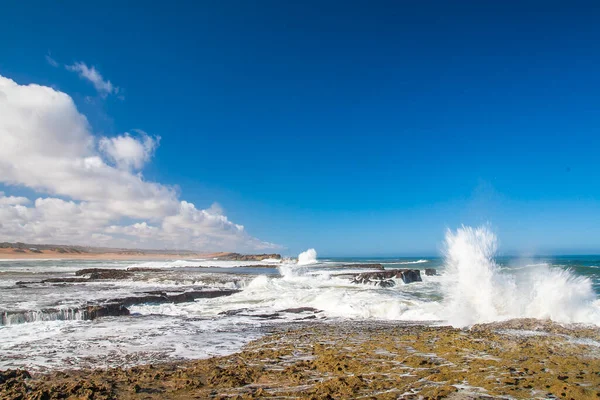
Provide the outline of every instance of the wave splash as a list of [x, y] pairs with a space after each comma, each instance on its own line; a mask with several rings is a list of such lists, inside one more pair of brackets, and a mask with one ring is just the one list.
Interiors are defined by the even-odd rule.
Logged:
[[455, 326], [468, 326], [476, 323], [489, 322], [514, 318], [524, 318], [551, 319], [558, 322], [569, 323], [590, 323], [600, 325], [600, 308], [590, 280], [584, 277], [576, 276], [571, 271], [540, 265], [510, 273], [504, 272], [494, 259], [497, 248], [497, 237], [486, 227], [474, 228], [464, 226], [454, 232], [447, 231], [445, 243], [445, 278], [442, 284], [445, 305], [443, 313], [448, 322]]
[[315, 249], [311, 248], [299, 254], [298, 259], [298, 265], [305, 265], [316, 264], [317, 262], [317, 253]]

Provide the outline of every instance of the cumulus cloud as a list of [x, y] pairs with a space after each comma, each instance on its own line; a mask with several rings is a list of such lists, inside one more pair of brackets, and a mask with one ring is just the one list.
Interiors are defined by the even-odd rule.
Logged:
[[111, 138], [103, 137], [99, 143], [99, 147], [102, 152], [120, 168], [125, 169], [140, 169], [149, 161], [160, 141], [160, 136], [152, 137], [143, 132], [140, 139], [134, 138], [128, 133], [117, 137]]
[[31, 201], [30, 200], [24, 197], [8, 196], [4, 196], [4, 192], [0, 192], [0, 205], [20, 205], [27, 204]]
[[110, 94], [118, 94], [120, 90], [117, 86], [113, 85], [109, 80], [105, 80], [100, 73], [94, 66], [88, 67], [85, 63], [81, 62], [77, 62], [71, 65], [66, 65], [65, 68], [70, 71], [76, 72], [81, 78], [90, 81], [98, 92], [103, 96]]
[[140, 171], [151, 159], [161, 139], [136, 130], [136, 136], [126, 133], [117, 137], [96, 139], [86, 118], [79, 112], [70, 96], [48, 87], [36, 85], [21, 85], [0, 75], [0, 182], [6, 185], [16, 185], [30, 188], [41, 194], [31, 206], [28, 198], [4, 195], [0, 191], [0, 240], [38, 242], [117, 245], [115, 246], [158, 248], [176, 247], [198, 250], [253, 250], [277, 247], [272, 244], [251, 237], [242, 226], [228, 220], [220, 206], [216, 204], [205, 210], [196, 208], [194, 204], [180, 199], [174, 188], [144, 179]]

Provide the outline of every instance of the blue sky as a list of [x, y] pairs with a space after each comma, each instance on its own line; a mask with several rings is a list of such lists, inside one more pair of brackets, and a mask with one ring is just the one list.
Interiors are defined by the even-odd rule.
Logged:
[[[600, 117], [600, 7], [593, 2], [407, 2], [215, 2], [103, 4], [16, 2], [4, 5], [0, 21], [0, 75], [19, 83], [49, 86], [72, 97], [79, 112], [87, 117], [95, 137], [116, 137], [137, 128], [161, 140], [143, 171], [144, 180], [178, 187], [178, 196], [204, 210], [218, 201], [230, 221], [243, 225], [252, 237], [282, 246], [290, 255], [312, 246], [322, 255], [398, 255], [437, 254], [446, 229], [489, 222], [498, 234], [502, 251], [525, 254], [600, 252], [600, 164], [598, 160]], [[80, 63], [93, 67], [118, 90], [104, 94], [67, 67]], [[12, 181], [0, 186], [6, 195], [37, 197], [40, 188]], [[63, 200], [88, 201], [54, 191]], [[124, 213], [118, 220], [132, 223], [139, 220]]]

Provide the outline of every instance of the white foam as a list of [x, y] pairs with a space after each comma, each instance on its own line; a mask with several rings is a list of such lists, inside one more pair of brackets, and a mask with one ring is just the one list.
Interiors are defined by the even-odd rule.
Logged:
[[298, 265], [305, 265], [316, 264], [317, 262], [317, 253], [315, 249], [311, 248], [299, 254], [298, 259]]
[[509, 273], [503, 272], [493, 259], [497, 248], [497, 237], [487, 228], [462, 227], [455, 232], [449, 231], [446, 236], [446, 248], [445, 255], [446, 273], [443, 281], [442, 290], [445, 306], [443, 312], [450, 323], [456, 326], [466, 326], [476, 323], [526, 317], [552, 320], [568, 323], [591, 323], [600, 325], [600, 309], [597, 304], [591, 281], [584, 277], [576, 276], [567, 270], [540, 265]]
[[399, 264], [408, 265], [413, 264], [420, 264], [429, 262], [430, 261], [425, 259], [421, 259], [419, 260], [413, 261], [399, 262], [395, 264]]

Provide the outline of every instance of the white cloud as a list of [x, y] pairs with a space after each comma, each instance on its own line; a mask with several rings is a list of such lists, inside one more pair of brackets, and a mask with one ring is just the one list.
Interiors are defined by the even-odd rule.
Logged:
[[39, 197], [31, 207], [28, 198], [0, 195], [0, 240], [14, 240], [38, 242], [93, 244], [100, 241], [104, 245], [155, 247], [159, 248], [174, 247], [201, 250], [251, 250], [275, 247], [270, 243], [262, 242], [246, 233], [244, 227], [228, 220], [220, 206], [214, 205], [206, 210], [198, 209], [191, 203], [180, 200], [178, 194], [172, 187], [145, 180], [140, 171], [150, 160], [159, 143], [159, 139], [137, 130], [138, 137], [127, 134], [111, 138], [104, 137], [97, 141], [86, 118], [79, 113], [70, 96], [48, 87], [36, 85], [20, 85], [0, 75], [0, 183], [24, 186], [51, 197]]
[[113, 138], [104, 137], [100, 140], [99, 145], [100, 150], [107, 155], [107, 157], [123, 169], [134, 169], [139, 170], [149, 161], [158, 145], [160, 141], [160, 137], [152, 137], [144, 133], [140, 139], [136, 139], [127, 133], [123, 135]]
[[5, 197], [4, 192], [0, 192], [0, 205], [21, 205], [30, 203], [30, 200], [24, 197], [6, 196]]
[[99, 72], [94, 66], [88, 67], [85, 63], [81, 62], [77, 62], [72, 65], [65, 65], [66, 69], [77, 73], [80, 77], [89, 81], [93, 84], [96, 90], [103, 96], [110, 94], [118, 94], [120, 90], [117, 86], [113, 85], [109, 80], [105, 80]]
[[57, 68], [59, 65], [59, 63], [49, 54], [48, 54], [45, 56], [47, 63], [53, 67]]

